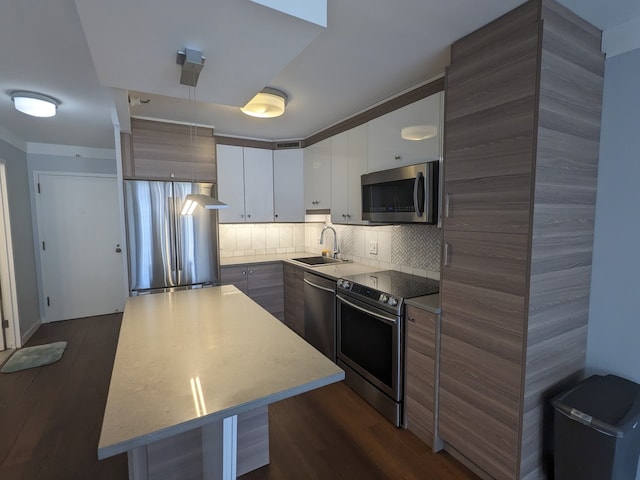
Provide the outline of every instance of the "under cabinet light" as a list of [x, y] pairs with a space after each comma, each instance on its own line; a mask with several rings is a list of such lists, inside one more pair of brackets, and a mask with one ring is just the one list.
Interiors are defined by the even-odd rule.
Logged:
[[210, 210], [228, 208], [228, 205], [212, 197], [201, 194], [189, 194], [185, 199], [181, 211], [181, 215], [192, 215], [197, 206], [201, 206], [202, 208]]

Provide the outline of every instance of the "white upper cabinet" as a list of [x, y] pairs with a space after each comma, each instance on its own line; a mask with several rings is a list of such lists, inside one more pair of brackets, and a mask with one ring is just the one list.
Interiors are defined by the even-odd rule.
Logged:
[[305, 209], [310, 210], [331, 209], [331, 139], [327, 138], [304, 149], [304, 187]]
[[442, 155], [443, 92], [437, 93], [372, 120], [368, 124], [369, 145], [368, 158], [368, 172], [382, 170], [440, 159]]
[[217, 145], [218, 165], [218, 198], [229, 205], [229, 208], [219, 210], [220, 223], [268, 222], [272, 222], [274, 218], [273, 201], [273, 159], [271, 150], [224, 145]]
[[305, 217], [304, 196], [303, 155], [303, 149], [273, 150], [274, 206], [274, 212], [275, 222], [304, 222]]
[[332, 137], [331, 142], [331, 215], [333, 223], [345, 224], [366, 224], [369, 222], [361, 220], [361, 175], [367, 172], [367, 125], [362, 125]]
[[216, 145], [216, 151], [217, 157], [218, 199], [228, 205], [228, 208], [218, 210], [220, 223], [235, 223], [244, 222], [245, 207], [244, 202], [244, 174], [243, 147], [224, 145]]
[[273, 157], [272, 150], [244, 147], [244, 174], [245, 208], [246, 222], [273, 222], [274, 218], [274, 194], [273, 171]]

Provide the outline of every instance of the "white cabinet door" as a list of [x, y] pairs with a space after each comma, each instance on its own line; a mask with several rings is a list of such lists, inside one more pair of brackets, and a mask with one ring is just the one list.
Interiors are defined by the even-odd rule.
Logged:
[[331, 209], [331, 139], [325, 139], [304, 149], [304, 170], [305, 208], [309, 210], [327, 209]]
[[303, 155], [303, 149], [289, 149], [287, 150], [273, 150], [273, 157], [274, 183], [274, 212], [275, 222], [304, 222], [305, 215], [304, 200]]
[[229, 205], [229, 208], [219, 210], [219, 219], [220, 223], [239, 223], [245, 221], [244, 175], [243, 147], [224, 145], [217, 145], [217, 174], [218, 182], [217, 187], [219, 200]]
[[361, 220], [361, 174], [366, 173], [367, 163], [367, 125], [365, 124], [341, 133], [331, 138], [331, 214], [333, 223], [346, 224], [366, 224], [369, 222]]
[[347, 217], [348, 223], [357, 224], [368, 224], [368, 220], [362, 220], [362, 216], [361, 175], [367, 172], [368, 136], [368, 132], [367, 125], [361, 125], [348, 131], [348, 156], [349, 160], [348, 165], [348, 206]]
[[[368, 125], [369, 144], [368, 161], [368, 172], [377, 171], [440, 159], [441, 155], [442, 131], [443, 93], [440, 92], [430, 96], [370, 121]], [[402, 129], [406, 127], [420, 127], [431, 128], [436, 135], [420, 140], [403, 139], [401, 135]]]
[[244, 186], [246, 222], [274, 222], [274, 217], [273, 162], [272, 150], [244, 147]]
[[348, 145], [348, 134], [346, 131], [331, 137], [331, 219], [332, 223], [348, 223], [347, 215], [349, 211], [349, 168]]

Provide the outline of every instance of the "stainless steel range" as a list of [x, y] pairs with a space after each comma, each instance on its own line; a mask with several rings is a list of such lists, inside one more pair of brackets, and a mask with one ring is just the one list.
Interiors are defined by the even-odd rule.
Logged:
[[390, 270], [343, 277], [337, 283], [337, 364], [346, 371], [345, 381], [357, 392], [397, 426], [401, 426], [404, 370], [404, 322], [405, 300], [409, 298], [438, 293], [439, 289], [439, 281]]

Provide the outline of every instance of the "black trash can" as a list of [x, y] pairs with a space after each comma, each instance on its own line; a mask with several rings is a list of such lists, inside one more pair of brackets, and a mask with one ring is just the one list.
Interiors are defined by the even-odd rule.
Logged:
[[554, 460], [555, 480], [635, 480], [640, 452], [640, 385], [629, 380], [613, 375], [594, 375], [584, 380], [572, 389], [559, 395], [552, 400], [554, 411]]

